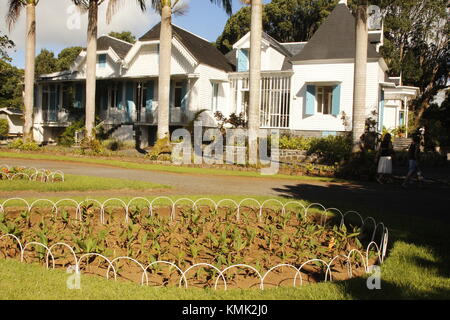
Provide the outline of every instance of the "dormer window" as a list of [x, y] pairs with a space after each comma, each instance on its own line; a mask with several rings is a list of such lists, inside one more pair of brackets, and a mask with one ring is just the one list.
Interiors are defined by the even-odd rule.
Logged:
[[99, 68], [105, 68], [106, 66], [107, 55], [105, 54], [99, 54], [97, 59], [97, 63]]

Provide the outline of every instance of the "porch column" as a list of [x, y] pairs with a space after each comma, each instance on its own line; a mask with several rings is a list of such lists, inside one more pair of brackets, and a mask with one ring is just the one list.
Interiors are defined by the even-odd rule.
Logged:
[[404, 101], [405, 115], [405, 129], [406, 127], [405, 137], [408, 138], [409, 120], [409, 113], [408, 98], [406, 97], [404, 97]]
[[199, 78], [188, 78], [188, 99], [187, 114], [189, 115], [197, 110], [197, 100], [198, 92], [196, 84], [198, 79]]

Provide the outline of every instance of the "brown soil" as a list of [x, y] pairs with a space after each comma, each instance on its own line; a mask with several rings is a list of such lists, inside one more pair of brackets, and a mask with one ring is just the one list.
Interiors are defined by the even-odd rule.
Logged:
[[[170, 207], [161, 207], [153, 211], [153, 217], [149, 216], [148, 208], [130, 208], [129, 223], [125, 223], [125, 211], [115, 206], [105, 210], [106, 225], [100, 224], [100, 210], [94, 206], [88, 205], [81, 209], [83, 221], [75, 220], [75, 207], [59, 208], [58, 217], [49, 208], [35, 208], [28, 217], [23, 214], [23, 208], [8, 208], [4, 219], [0, 222], [25, 242], [37, 241], [48, 245], [63, 242], [74, 248], [78, 258], [84, 253], [91, 252], [102, 254], [110, 258], [126, 256], [134, 258], [145, 267], [152, 262], [162, 260], [173, 262], [184, 271], [194, 264], [209, 263], [221, 270], [235, 264], [246, 264], [258, 269], [262, 277], [270, 268], [280, 264], [290, 264], [298, 268], [307, 260], [319, 258], [327, 262], [337, 255], [345, 255], [353, 248], [361, 249], [370, 230], [356, 230], [359, 234], [358, 239], [342, 235], [346, 231], [337, 229], [334, 219], [328, 219], [325, 227], [320, 227], [320, 211], [305, 220], [297, 215], [295, 211], [288, 211], [284, 217], [277, 209], [265, 209], [260, 222], [258, 218], [259, 211], [249, 207], [241, 210], [241, 220], [236, 222], [236, 210], [223, 207], [216, 211], [207, 206], [194, 210], [187, 208], [177, 208], [174, 221], [170, 219]], [[259, 288], [259, 279], [252, 269], [238, 267], [225, 272], [228, 288]], [[180, 274], [175, 268], [160, 263], [157, 268], [147, 268], [148, 284], [154, 286], [179, 285]], [[186, 275], [190, 287], [213, 287], [219, 273], [208, 267], [198, 267], [190, 270]], [[114, 264], [118, 279], [141, 283], [143, 271], [136, 263], [126, 260], [120, 260]], [[292, 286], [296, 273], [294, 269], [287, 267], [280, 267], [269, 274], [264, 282], [265, 288], [276, 286]], [[80, 266], [83, 273], [106, 276], [108, 263], [99, 257], [92, 256], [83, 260]], [[311, 263], [303, 267], [301, 275], [304, 284], [324, 281], [326, 268], [319, 263]], [[68, 248], [59, 245], [52, 250], [57, 268], [65, 268], [76, 263]], [[19, 248], [10, 238], [3, 238], [0, 242], [0, 257], [20, 258]], [[348, 260], [339, 257], [332, 267], [333, 280], [348, 280]], [[45, 262], [45, 250], [35, 246], [28, 246], [24, 256], [26, 262]], [[353, 277], [363, 273], [361, 258], [355, 255], [351, 260]], [[218, 288], [223, 288], [223, 280], [218, 280]], [[352, 226], [347, 226], [348, 234], [354, 231]], [[372, 253], [371, 263], [377, 261]], [[111, 270], [109, 276], [114, 277]]]

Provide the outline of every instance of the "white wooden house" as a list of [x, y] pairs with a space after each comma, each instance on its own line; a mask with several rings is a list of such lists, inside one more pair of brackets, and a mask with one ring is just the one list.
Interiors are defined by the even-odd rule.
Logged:
[[[308, 43], [281, 43], [267, 35], [263, 34], [262, 49], [261, 106], [260, 111], [261, 128], [275, 128], [301, 135], [312, 136], [334, 135], [350, 131], [352, 121], [355, 36], [355, 20], [346, 4], [338, 4]], [[233, 50], [225, 56], [206, 40], [174, 25], [173, 27], [170, 106], [170, 129], [186, 125], [198, 111], [206, 109], [201, 118], [205, 126], [216, 126], [214, 112], [219, 111], [225, 115], [246, 113], [249, 100], [249, 64], [250, 34], [246, 35], [233, 45]], [[96, 113], [113, 135], [119, 132], [122, 139], [132, 139], [138, 133], [144, 145], [152, 142], [156, 134], [158, 101], [159, 45], [160, 24], [158, 24], [138, 40], [134, 45], [108, 36], [98, 38], [97, 89]], [[39, 141], [54, 141], [63, 129], [84, 113], [85, 95], [86, 54], [83, 50], [70, 70], [53, 74], [43, 75], [37, 80], [37, 92], [34, 122], [35, 138]], [[372, 30], [369, 35], [367, 78], [367, 116], [374, 111], [378, 114], [380, 131], [385, 126], [391, 129], [407, 123], [408, 113], [407, 102], [418, 94], [418, 88], [401, 86], [401, 80], [388, 78], [386, 64], [378, 51], [383, 42], [382, 30]]]

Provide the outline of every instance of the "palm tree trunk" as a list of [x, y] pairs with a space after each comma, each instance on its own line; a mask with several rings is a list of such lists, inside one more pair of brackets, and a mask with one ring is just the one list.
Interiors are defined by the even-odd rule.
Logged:
[[171, 23], [172, 13], [172, 9], [169, 1], [165, 1], [161, 11], [160, 47], [159, 60], [159, 70], [158, 93], [158, 131], [157, 133], [158, 139], [162, 139], [169, 135], [169, 117], [170, 89], [171, 67], [172, 34], [172, 27]]
[[249, 105], [248, 116], [249, 138], [249, 164], [257, 164], [258, 144], [258, 135], [260, 124], [259, 114], [260, 112], [260, 99], [261, 73], [261, 51], [262, 29], [262, 0], [252, 0], [251, 7], [251, 37], [249, 79]]
[[355, 58], [354, 81], [353, 117], [353, 152], [357, 152], [360, 151], [360, 139], [365, 130], [366, 110], [366, 88], [368, 39], [367, 12], [367, 6], [359, 6], [356, 13], [356, 51]]
[[93, 132], [95, 123], [95, 107], [96, 85], [97, 50], [97, 33], [98, 11], [98, 0], [90, 0], [89, 5], [88, 24], [87, 39], [88, 43], [87, 47], [86, 78], [86, 120], [85, 118], [86, 134], [88, 139], [92, 139], [94, 136]]
[[25, 74], [25, 90], [24, 103], [25, 107], [24, 114], [24, 130], [23, 135], [25, 140], [33, 140], [33, 117], [34, 95], [35, 66], [36, 35], [36, 18], [35, 3], [31, 2], [26, 5], [26, 51]]

